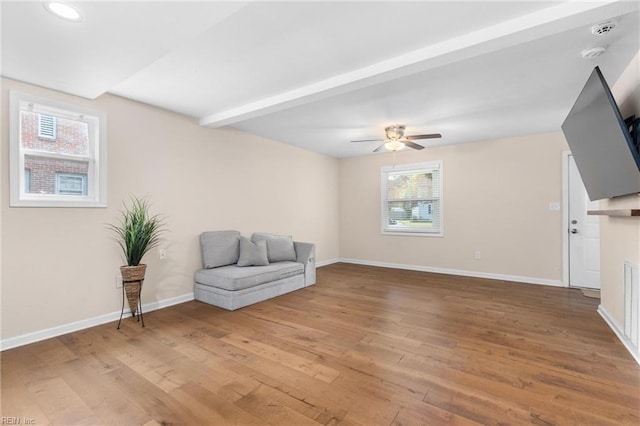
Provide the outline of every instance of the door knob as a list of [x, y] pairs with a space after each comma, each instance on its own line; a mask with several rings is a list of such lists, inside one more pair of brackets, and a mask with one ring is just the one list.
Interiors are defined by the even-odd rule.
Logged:
[[573, 228], [569, 231], [573, 234], [577, 234], [578, 232], [578, 230], [574, 228]]

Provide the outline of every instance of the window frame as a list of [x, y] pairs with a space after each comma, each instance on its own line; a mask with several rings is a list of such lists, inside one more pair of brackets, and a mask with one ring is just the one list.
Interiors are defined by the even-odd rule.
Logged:
[[[390, 166], [383, 166], [381, 169], [381, 182], [380, 193], [381, 191], [380, 217], [381, 235], [405, 236], [436, 237], [444, 237], [444, 193], [443, 164], [441, 160], [436, 161]], [[387, 194], [385, 190], [390, 172], [403, 172], [414, 171], [417, 173], [431, 173], [436, 170], [439, 172], [439, 195], [438, 199], [439, 203], [439, 217], [438, 228], [434, 230], [421, 230], [412, 229], [405, 231], [401, 231], [397, 229], [389, 230], [387, 222], [388, 218], [385, 212], [388, 206]], [[434, 212], [438, 209], [433, 208]]]
[[[10, 207], [66, 207], [70, 208], [81, 207], [91, 208], [100, 207], [107, 207], [107, 118], [106, 113], [44, 98], [34, 96], [10, 90]], [[27, 108], [34, 113], [52, 116], [56, 118], [61, 117], [85, 121], [89, 127], [89, 153], [85, 156], [79, 156], [27, 149], [23, 148], [21, 140], [21, 112]], [[25, 155], [36, 155], [40, 157], [87, 161], [89, 163], [87, 177], [87, 196], [27, 193], [25, 173]]]

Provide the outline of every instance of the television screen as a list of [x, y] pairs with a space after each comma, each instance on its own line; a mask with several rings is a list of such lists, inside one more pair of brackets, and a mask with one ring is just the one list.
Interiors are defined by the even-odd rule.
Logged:
[[565, 136], [590, 199], [595, 200], [640, 192], [640, 155], [633, 143], [631, 136], [599, 67], [595, 67], [574, 105], [561, 127]]

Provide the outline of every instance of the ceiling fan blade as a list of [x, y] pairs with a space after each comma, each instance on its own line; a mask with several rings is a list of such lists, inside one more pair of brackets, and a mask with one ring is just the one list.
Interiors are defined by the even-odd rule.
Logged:
[[350, 141], [353, 143], [364, 142], [380, 142], [383, 140], [379, 139], [373, 139], [369, 140], [354, 140]]
[[383, 144], [381, 145], [374, 150], [373, 152], [378, 152], [382, 150], [383, 148], [384, 150], [385, 144]]
[[437, 138], [441, 138], [442, 136], [441, 134], [437, 133], [435, 134], [416, 135], [410, 136], [409, 136], [404, 137], [408, 140], [428, 139]]
[[414, 143], [410, 141], [406, 141], [404, 142], [405, 146], [418, 150], [424, 149], [425, 147], [421, 145]]

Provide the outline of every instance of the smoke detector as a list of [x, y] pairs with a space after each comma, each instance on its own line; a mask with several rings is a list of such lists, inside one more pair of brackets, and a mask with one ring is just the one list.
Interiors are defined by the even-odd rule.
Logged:
[[593, 35], [605, 35], [612, 31], [615, 27], [616, 26], [614, 22], [610, 21], [606, 21], [606, 22], [599, 23], [592, 26], [591, 31]]
[[606, 48], [601, 46], [597, 46], [599, 47], [594, 47], [582, 50], [581, 54], [584, 59], [593, 59], [600, 56], [604, 53], [606, 52]]

